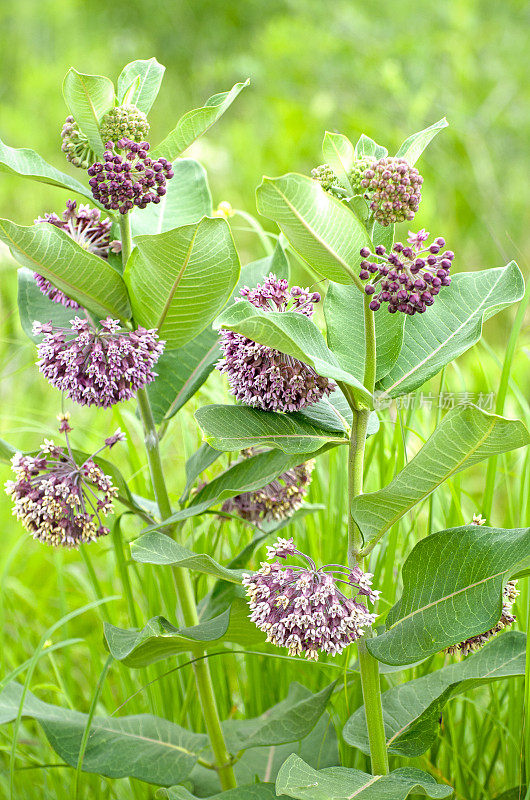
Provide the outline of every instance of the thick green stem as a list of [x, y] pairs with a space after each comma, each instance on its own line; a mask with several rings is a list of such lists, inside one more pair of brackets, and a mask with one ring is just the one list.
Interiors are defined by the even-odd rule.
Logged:
[[[368, 633], [359, 641], [358, 648], [359, 665], [370, 748], [372, 775], [386, 775], [389, 771], [388, 759], [383, 719], [378, 661], [368, 651], [366, 641], [370, 634]], [[348, 471], [348, 562], [351, 569], [362, 560], [361, 552], [363, 545], [361, 533], [354, 521], [351, 512], [352, 500], [363, 491], [363, 476], [364, 456], [367, 428], [370, 411], [366, 409], [358, 410], [352, 402], [353, 422], [349, 448]], [[364, 310], [365, 316], [365, 338], [366, 346], [365, 373], [365, 386], [373, 393], [375, 382], [376, 352], [374, 314], [369, 308], [368, 298], [365, 298]]]
[[[205, 724], [209, 738], [221, 787], [223, 791], [237, 786], [229, 752], [226, 746], [222, 729], [208, 663], [204, 657], [205, 653], [199, 649], [193, 651], [194, 656], [200, 659], [193, 664], [195, 679]], [[146, 389], [140, 389], [137, 394], [138, 405], [144, 428], [144, 438], [152, 484], [161, 519], [166, 519], [171, 516], [172, 511], [164, 475], [160, 453], [158, 435]], [[175, 568], [174, 573], [175, 585], [183, 622], [186, 627], [192, 627], [198, 623], [198, 618], [192, 582], [188, 571], [182, 568]], [[132, 248], [129, 215], [122, 215], [120, 222], [122, 237], [122, 257], [125, 265]]]

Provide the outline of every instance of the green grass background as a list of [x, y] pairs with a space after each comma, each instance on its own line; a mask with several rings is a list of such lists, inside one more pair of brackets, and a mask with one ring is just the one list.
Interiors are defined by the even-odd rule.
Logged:
[[[11, 146], [34, 148], [61, 169], [69, 169], [59, 149], [61, 125], [66, 115], [60, 84], [69, 66], [116, 78], [125, 62], [154, 55], [169, 69], [151, 116], [153, 142], [160, 140], [183, 112], [247, 76], [253, 81], [218, 125], [190, 151], [207, 167], [214, 197], [254, 213], [254, 189], [263, 176], [292, 170], [305, 172], [321, 161], [320, 146], [324, 129], [341, 131], [355, 140], [362, 131], [395, 151], [404, 137], [446, 115], [451, 127], [440, 134], [419, 163], [426, 185], [417, 224], [447, 238], [458, 271], [497, 266], [514, 257], [528, 277], [527, 175], [528, 95], [524, 56], [528, 7], [518, 0], [450, 0], [440, 3], [286, 0], [234, 2], [93, 3], [24, 0], [1, 7], [0, 137]], [[80, 554], [51, 550], [30, 540], [11, 517], [8, 499], [0, 494], [0, 679], [29, 659], [40, 638], [55, 621], [100, 594], [120, 598], [61, 627], [51, 640], [79, 637], [84, 641], [42, 656], [31, 686], [42, 698], [87, 712], [105, 657], [100, 622], [106, 615], [117, 625], [131, 624], [109, 540], [87, 548], [94, 579]], [[453, 784], [459, 799], [493, 798], [522, 781], [523, 683], [518, 679], [471, 692], [448, 705], [436, 747], [412, 763]], [[17, 319], [15, 266], [4, 251], [0, 263], [1, 340], [0, 435], [20, 448], [32, 448], [53, 432], [61, 401], [35, 370], [35, 347], [24, 337]], [[218, 657], [214, 675], [222, 716], [255, 716], [286, 695], [289, 682], [296, 679], [315, 689], [345, 666], [345, 660], [315, 665], [250, 655]], [[291, 531], [314, 557], [332, 562], [344, 558], [346, 477], [344, 452], [336, 451], [319, 462], [308, 499], [328, 507]], [[368, 446], [367, 490], [386, 484], [435, 427], [435, 411], [423, 410], [414, 416], [405, 408], [398, 417], [384, 413], [381, 435]], [[133, 403], [111, 411], [75, 410], [74, 444], [88, 451], [119, 424], [128, 430], [130, 444], [112, 453], [137, 492], [148, 493], [148, 475]], [[38, 728], [29, 723], [23, 726], [17, 753], [16, 797], [33, 798], [72, 796], [73, 771], [59, 763]], [[515, 309], [487, 322], [483, 342], [445, 371], [445, 391], [496, 392]], [[152, 712], [199, 730], [202, 724], [188, 667], [164, 679], [131, 700], [119, 713]], [[520, 451], [498, 459], [491, 523], [512, 528], [530, 523], [528, 455]], [[183, 484], [183, 465], [201, 441], [191, 417], [195, 406], [227, 398], [224, 383], [216, 373], [170, 428], [161, 445], [175, 499]], [[429, 529], [429, 502], [396, 525], [382, 550], [374, 554], [372, 569], [390, 604], [400, 590], [398, 564]], [[433, 496], [433, 529], [464, 523], [484, 507], [485, 466], [461, 474]], [[0, 215], [28, 225], [38, 213], [62, 208], [67, 195], [52, 188], [0, 174]], [[131, 573], [141, 621], [160, 612], [175, 620], [173, 588], [165, 571], [143, 567]], [[250, 539], [243, 525], [226, 526], [209, 517], [184, 529], [189, 545], [225, 560]], [[530, 328], [526, 318], [511, 368], [506, 415], [530, 420]], [[113, 665], [104, 687], [97, 712], [111, 713], [146, 682], [170, 667], [165, 663], [141, 674]], [[83, 775], [80, 797], [153, 798], [155, 789], [134, 781], [111, 781]], [[361, 703], [358, 681], [332, 702], [337, 725]], [[0, 797], [6, 796], [12, 726], [0, 727]], [[262, 255], [259, 242], [236, 224], [243, 263]], [[396, 682], [443, 664], [443, 655], [409, 673], [395, 673], [384, 680]], [[525, 626], [529, 593], [522, 581], [516, 624]], [[365, 756], [343, 748], [344, 763], [366, 769]], [[139, 526], [129, 518], [123, 525], [125, 541], [137, 535]], [[205, 577], [196, 580], [199, 597], [208, 589]], [[439, 376], [425, 390], [439, 392]]]

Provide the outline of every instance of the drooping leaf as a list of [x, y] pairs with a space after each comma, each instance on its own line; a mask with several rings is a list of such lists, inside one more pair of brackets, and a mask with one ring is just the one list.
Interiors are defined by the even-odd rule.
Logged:
[[312, 453], [329, 443], [338, 445], [347, 443], [348, 439], [346, 432], [322, 427], [310, 421], [298, 412], [288, 414], [263, 411], [245, 406], [220, 405], [215, 404], [202, 407], [195, 414], [196, 419], [204, 434], [206, 440], [213, 448], [221, 450], [238, 450], [254, 446], [278, 448], [286, 453], [299, 455]]
[[331, 166], [341, 185], [345, 189], [352, 195], [354, 194], [349, 178], [349, 172], [352, 168], [355, 157], [355, 152], [354, 147], [348, 138], [342, 134], [339, 134], [326, 131], [322, 145], [322, 149], [325, 162]]
[[[206, 744], [207, 738], [204, 734], [193, 733], [163, 719], [146, 714], [122, 717], [93, 717], [83, 760], [83, 770], [113, 778], [134, 777], [149, 783], [161, 785], [171, 785], [187, 778]], [[42, 728], [52, 748], [69, 765], [76, 768], [80, 748], [87, 722], [87, 715], [41, 701], [29, 691], [24, 702], [23, 716], [35, 719]], [[16, 683], [9, 683], [0, 694], [0, 725], [16, 719], [21, 701], [22, 687]]]
[[277, 178], [265, 178], [257, 190], [257, 206], [260, 213], [276, 222], [293, 247], [316, 272], [333, 281], [346, 284], [359, 283], [358, 275], [360, 258], [359, 249], [369, 243], [366, 230], [360, 221], [344, 203], [326, 193], [316, 180], [293, 172]]
[[154, 159], [162, 156], [171, 160], [174, 159], [187, 149], [195, 140], [201, 136], [222, 116], [239, 94], [251, 82], [248, 80], [243, 83], [236, 83], [229, 92], [225, 92], [214, 95], [208, 99], [203, 107], [189, 111], [181, 117], [176, 126], [160, 144], [153, 151]]
[[221, 452], [210, 447], [210, 445], [203, 443], [195, 453], [187, 459], [185, 466], [186, 478], [186, 484], [179, 502], [183, 503], [187, 500], [191, 488], [197, 477], [220, 457]]
[[199, 389], [207, 379], [221, 355], [218, 344], [218, 333], [208, 326], [192, 340], [181, 347], [165, 351], [157, 363], [156, 368], [158, 375], [156, 381], [149, 385], [148, 392], [155, 421], [158, 425], [164, 419], [171, 419]]
[[197, 571], [230, 581], [239, 583], [241, 579], [241, 571], [228, 569], [219, 564], [209, 555], [196, 553], [181, 545], [166, 534], [153, 531], [146, 533], [131, 543], [131, 555], [133, 560], [140, 563], [146, 563], [160, 565], [171, 565]]
[[32, 150], [24, 148], [18, 149], [10, 147], [0, 140], [0, 171], [10, 174], [14, 174], [63, 189], [69, 190], [90, 200], [93, 205], [100, 205], [94, 201], [91, 190], [72, 177], [58, 170], [43, 159], [39, 154]]
[[92, 149], [96, 155], [101, 155], [105, 149], [99, 130], [99, 126], [103, 117], [114, 105], [114, 87], [112, 81], [103, 76], [91, 75], [80, 73], [71, 67], [65, 77], [63, 84], [63, 93], [66, 103], [80, 130], [85, 134]]
[[[434, 305], [424, 314], [415, 315], [406, 319], [403, 343], [399, 356], [390, 371], [375, 387], [381, 392], [380, 401], [408, 393], [419, 387], [480, 339], [483, 321], [520, 299], [524, 293], [524, 282], [517, 264], [512, 261], [505, 267], [454, 275], [450, 286], [444, 288], [436, 298]], [[383, 309], [376, 313], [386, 313]]]
[[305, 315], [294, 312], [283, 312], [265, 311], [246, 301], [230, 305], [214, 322], [214, 327], [221, 328], [237, 332], [260, 344], [267, 345], [304, 363], [313, 367], [318, 374], [344, 383], [350, 387], [352, 393], [361, 404], [370, 405], [371, 395], [358, 378], [342, 369], [326, 344], [323, 336], [315, 324]]
[[[364, 376], [365, 360], [365, 332], [364, 301], [362, 293], [354, 286], [346, 286], [331, 281], [324, 302], [328, 345], [343, 369], [349, 372], [362, 381]], [[405, 314], [394, 314], [374, 313], [376, 336], [376, 379], [380, 380], [389, 372], [397, 359], [402, 346]]]
[[240, 273], [239, 261], [229, 227], [225, 220], [204, 218], [199, 222], [154, 235], [137, 236], [135, 248], [127, 264], [124, 279], [130, 290], [134, 316], [137, 322], [149, 328], [157, 328], [168, 349], [180, 347], [190, 341], [208, 326], [230, 297]]
[[42, 293], [35, 281], [32, 271], [21, 267], [18, 271], [18, 306], [21, 325], [24, 332], [32, 341], [37, 342], [41, 340], [41, 336], [33, 336], [32, 327], [34, 321], [50, 321], [55, 325], [62, 327], [70, 327], [70, 322], [76, 311], [61, 304], [55, 303]]
[[353, 517], [366, 539], [381, 535], [415, 505], [426, 497], [446, 480], [464, 469], [492, 456], [530, 444], [530, 436], [523, 423], [490, 414], [473, 405], [456, 407], [450, 411], [416, 455], [393, 480], [389, 485], [375, 492], [364, 494], [354, 498], [351, 509]]
[[355, 146], [355, 154], [356, 158], [361, 158], [365, 156], [372, 157], [377, 160], [387, 156], [389, 151], [384, 147], [378, 144], [369, 137], [364, 134], [362, 134], [357, 142]]
[[298, 465], [314, 455], [302, 454], [289, 455], [278, 449], [274, 449], [254, 454], [235, 463], [200, 489], [186, 508], [180, 510], [170, 517], [170, 521], [182, 520], [202, 513], [209, 508], [231, 497], [263, 487], [288, 470]]
[[13, 446], [4, 440], [0, 438], [0, 461], [4, 463], [10, 463], [13, 456], [18, 451]]
[[404, 158], [410, 165], [414, 165], [425, 149], [439, 131], [449, 125], [445, 117], [437, 122], [425, 129], [408, 137], [402, 144], [395, 157]]
[[44, 276], [65, 293], [86, 308], [103, 317], [110, 315], [121, 320], [128, 320], [131, 312], [126, 287], [121, 275], [102, 258], [86, 251], [61, 229], [49, 224], [36, 224], [30, 227], [19, 226], [8, 220], [0, 220], [0, 238], [10, 249], [14, 257], [24, 266]]
[[[509, 631], [495, 638], [481, 650], [459, 662], [451, 664], [424, 676], [396, 686], [383, 693], [382, 699], [385, 734], [389, 753], [400, 755], [412, 758], [421, 755], [434, 743], [440, 729], [440, 716], [445, 705], [454, 696], [477, 686], [512, 676], [525, 675], [525, 661], [526, 635], [518, 631]], [[343, 730], [344, 739], [349, 744], [369, 754], [369, 744], [364, 705], [350, 717]]]
[[[249, 748], [245, 751], [234, 767], [238, 784], [248, 784], [255, 781], [267, 782], [275, 780], [277, 774], [287, 757], [294, 751], [314, 768], [326, 767], [338, 763], [339, 757], [336, 733], [328, 712], [324, 710], [316, 724], [302, 740], [288, 743]], [[280, 715], [288, 715], [290, 707], [295, 707], [309, 701], [314, 695], [304, 686], [295, 682], [290, 685], [288, 697], [267, 711], [260, 717], [248, 720], [227, 720], [221, 724], [230, 749], [237, 750], [243, 740], [270, 717]], [[202, 796], [212, 794], [217, 790], [215, 775], [198, 764], [194, 769], [190, 777], [196, 792]]]
[[[261, 783], [257, 784], [251, 784], [232, 789], [213, 795], [209, 795], [209, 800], [273, 800], [277, 797], [274, 785], [273, 783]], [[175, 786], [161, 789], [156, 793], [156, 798], [167, 798], [167, 800], [199, 800], [198, 796], [191, 793], [182, 786]]]
[[286, 761], [280, 770], [276, 782], [276, 792], [300, 800], [367, 800], [404, 800], [412, 793], [433, 798], [446, 798], [454, 794], [451, 787], [437, 784], [433, 777], [417, 769], [411, 768], [400, 768], [385, 776], [373, 776], [357, 770], [343, 767], [331, 767], [320, 770], [315, 770], [293, 753]]
[[368, 649], [378, 660], [391, 664], [409, 664], [492, 628], [500, 620], [503, 587], [509, 578], [523, 566], [528, 566], [530, 549], [530, 529], [500, 529], [472, 525], [436, 532], [419, 541], [412, 550], [403, 567], [403, 592], [401, 598], [388, 613], [384, 633], [368, 641]]
[[216, 617], [202, 622], [195, 626], [186, 628], [177, 628], [162, 616], [152, 618], [141, 631], [122, 629], [105, 622], [104, 631], [109, 650], [113, 657], [131, 668], [143, 667], [160, 660], [188, 651], [217, 649], [225, 643], [233, 643], [243, 646], [259, 646], [265, 643], [265, 635], [248, 620], [248, 605], [243, 599], [236, 599], [229, 608]]
[[118, 78], [117, 87], [118, 104], [123, 104], [125, 96], [133, 83], [135, 84], [133, 93], [127, 96], [128, 104], [134, 105], [143, 113], [148, 114], [158, 94], [165, 70], [155, 57], [145, 60], [136, 60], [126, 65]]
[[162, 198], [159, 204], [150, 204], [144, 209], [134, 209], [131, 215], [131, 225], [134, 236], [162, 233], [186, 225], [199, 222], [203, 216], [212, 216], [212, 200], [206, 172], [202, 166], [194, 159], [180, 159], [173, 164], [174, 177], [168, 181], [166, 186], [167, 192]]

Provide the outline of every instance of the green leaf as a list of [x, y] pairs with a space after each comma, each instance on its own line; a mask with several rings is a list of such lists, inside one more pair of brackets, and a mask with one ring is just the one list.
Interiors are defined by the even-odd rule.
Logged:
[[280, 770], [276, 782], [276, 791], [278, 795], [283, 794], [301, 800], [361, 800], [405, 800], [412, 792], [432, 798], [442, 798], [449, 797], [454, 793], [451, 787], [437, 784], [433, 777], [415, 768], [404, 768], [398, 769], [385, 776], [379, 775], [373, 776], [355, 769], [340, 767], [330, 767], [320, 770], [315, 770], [293, 753], [286, 761]]
[[103, 76], [87, 75], [70, 68], [65, 77], [63, 84], [63, 94], [67, 105], [78, 126], [87, 138], [91, 148], [97, 155], [101, 155], [105, 149], [99, 130], [99, 126], [103, 116], [114, 106], [114, 87], [112, 81]]
[[[336, 733], [328, 712], [324, 711], [309, 734], [300, 740], [284, 744], [255, 747], [246, 750], [233, 767], [239, 785], [257, 781], [269, 781], [274, 780], [283, 763], [290, 754], [295, 752], [313, 767], [317, 768], [337, 764], [339, 757]], [[295, 682], [290, 684], [288, 696], [275, 706], [267, 710], [261, 717], [245, 720], [226, 720], [221, 724], [230, 749], [236, 750], [241, 743], [272, 716], [284, 715], [288, 716], [289, 708], [298, 706], [305, 701], [309, 701], [315, 696], [304, 686]], [[194, 769], [190, 777], [196, 792], [202, 796], [216, 793], [218, 786], [215, 782], [216, 776], [198, 764]]]
[[134, 236], [162, 233], [186, 225], [199, 222], [203, 216], [212, 216], [212, 200], [205, 169], [194, 159], [180, 159], [173, 165], [174, 177], [166, 183], [167, 193], [161, 199], [159, 204], [150, 204], [144, 209], [134, 209], [131, 215], [131, 223]]
[[10, 147], [0, 140], [0, 171], [10, 174], [14, 174], [46, 184], [69, 190], [90, 200], [93, 205], [100, 205], [94, 201], [91, 190], [84, 186], [80, 182], [50, 165], [37, 153], [33, 150], [24, 148], [18, 149]]
[[168, 349], [180, 347], [190, 341], [209, 325], [228, 300], [239, 277], [240, 269], [239, 261], [229, 226], [225, 220], [204, 218], [200, 222], [155, 235], [138, 236], [135, 241], [136, 246], [127, 264], [124, 279], [130, 291], [135, 321], [149, 328], [157, 328]]
[[203, 107], [189, 111], [181, 117], [176, 126], [169, 134], [154, 150], [152, 155], [155, 159], [161, 156], [173, 160], [185, 150], [198, 138], [208, 131], [211, 126], [222, 116], [239, 94], [251, 82], [248, 80], [243, 83], [236, 83], [229, 92], [225, 92], [214, 95], [208, 99]]
[[364, 134], [362, 134], [355, 146], [355, 157], [359, 159], [365, 156], [374, 158], [378, 160], [388, 155], [388, 150], [384, 147], [378, 144], [369, 137]]
[[[209, 796], [209, 800], [275, 800], [277, 796], [273, 783], [260, 783], [242, 786]], [[168, 788], [164, 788], [157, 791], [156, 798], [168, 798], [168, 800], [199, 800], [198, 796], [191, 793], [181, 785]]]
[[[389, 753], [413, 758], [422, 754], [434, 743], [440, 730], [440, 716], [446, 703], [458, 694], [478, 686], [511, 676], [525, 675], [525, 659], [526, 635], [518, 631], [509, 631], [495, 638], [481, 650], [459, 662], [444, 667], [434, 672], [394, 687], [383, 693], [382, 700], [385, 733]], [[364, 705], [350, 717], [342, 731], [346, 742], [368, 754], [370, 752]]]
[[224, 311], [213, 323], [215, 328], [221, 328], [237, 332], [260, 344], [269, 346], [314, 368], [319, 375], [340, 381], [351, 387], [352, 393], [361, 404], [371, 405], [371, 395], [358, 378], [341, 368], [333, 354], [328, 348], [320, 331], [314, 323], [305, 315], [294, 312], [284, 312], [264, 311], [246, 300], [239, 303], [235, 303]]
[[175, 521], [198, 515], [212, 506], [216, 505], [229, 498], [240, 494], [258, 489], [268, 484], [281, 474], [307, 460], [312, 455], [288, 455], [281, 450], [273, 449], [243, 459], [234, 464], [203, 487], [193, 498], [190, 504], [185, 508], [173, 515], [170, 519]]
[[352, 167], [355, 159], [355, 152], [354, 147], [348, 138], [341, 134], [333, 133], [326, 131], [322, 146], [324, 160], [331, 166], [341, 185], [345, 189], [353, 196], [354, 192], [350, 182], [348, 174]]
[[191, 488], [197, 477], [220, 457], [221, 452], [210, 447], [210, 445], [203, 443], [195, 453], [187, 459], [185, 466], [186, 478], [186, 484], [179, 502], [183, 503], [187, 500]]
[[166, 619], [159, 616], [151, 619], [141, 631], [121, 629], [108, 623], [104, 623], [104, 633], [110, 653], [117, 660], [132, 668], [142, 667], [186, 651], [217, 649], [225, 643], [233, 643], [243, 646], [258, 646], [265, 643], [265, 635], [248, 620], [248, 606], [245, 600], [236, 599], [228, 610], [215, 617], [188, 628], [176, 628]]
[[10, 249], [14, 257], [23, 265], [47, 278], [68, 296], [74, 299], [84, 307], [101, 316], [110, 316], [124, 320], [130, 319], [130, 309], [126, 286], [120, 274], [103, 259], [86, 251], [62, 230], [53, 225], [40, 223], [29, 227], [20, 226], [8, 220], [0, 220], [0, 238]]
[[193, 339], [182, 347], [164, 352], [156, 365], [158, 379], [147, 387], [154, 417], [156, 423], [171, 419], [199, 389], [207, 379], [221, 355], [218, 344], [218, 333], [210, 328], [206, 328]]
[[241, 583], [241, 571], [228, 569], [219, 564], [210, 556], [206, 554], [198, 554], [184, 547], [165, 534], [156, 532], [148, 532], [131, 543], [131, 555], [133, 560], [140, 563], [146, 563], [160, 565], [171, 565], [193, 570], [204, 573], [233, 582]]
[[443, 288], [432, 307], [424, 314], [415, 315], [406, 319], [402, 349], [392, 369], [377, 385], [380, 402], [413, 391], [432, 377], [446, 365], [467, 350], [480, 339], [483, 321], [522, 298], [524, 291], [524, 282], [517, 264], [512, 261], [505, 267], [454, 275], [450, 286]]
[[360, 283], [358, 276], [360, 258], [359, 253], [360, 248], [370, 243], [365, 227], [344, 203], [324, 192], [318, 182], [306, 176], [292, 172], [277, 178], [265, 178], [257, 190], [257, 206], [260, 213], [276, 222], [293, 247], [316, 272], [333, 281], [346, 284]]
[[408, 137], [402, 144], [395, 157], [404, 158], [410, 165], [414, 165], [428, 145], [440, 130], [441, 130], [449, 125], [445, 117], [436, 123], [425, 129]]
[[62, 327], [70, 327], [70, 321], [75, 314], [75, 310], [54, 302], [41, 292], [33, 276], [33, 272], [22, 267], [18, 272], [18, 306], [21, 325], [24, 332], [32, 341], [38, 342], [43, 338], [39, 335], [33, 335], [32, 326], [34, 321], [50, 321], [55, 325]]
[[[365, 358], [365, 327], [363, 294], [354, 286], [345, 286], [331, 281], [324, 302], [324, 311], [326, 322], [328, 346], [338, 361], [341, 367], [362, 381], [364, 376]], [[382, 314], [374, 313], [376, 336], [376, 377], [378, 381], [388, 373], [396, 361], [402, 346], [405, 314]]]
[[496, 529], [483, 526], [470, 525], [436, 532], [419, 541], [412, 550], [403, 567], [403, 595], [388, 613], [386, 620], [387, 631], [367, 642], [368, 649], [379, 660], [389, 664], [410, 664], [492, 628], [500, 620], [503, 588], [509, 578], [523, 566], [527, 565], [530, 548], [530, 529]]
[[238, 450], [258, 445], [267, 447], [278, 448], [286, 453], [302, 455], [312, 453], [329, 443], [337, 444], [346, 444], [348, 440], [347, 433], [323, 428], [306, 419], [299, 411], [287, 414], [263, 411], [245, 406], [220, 405], [215, 404], [202, 407], [196, 412], [195, 417], [205, 436], [205, 440], [213, 447], [220, 450]]
[[464, 469], [492, 456], [524, 446], [530, 442], [530, 436], [522, 422], [506, 419], [486, 412], [473, 405], [456, 407], [450, 411], [416, 455], [393, 480], [389, 485], [378, 491], [361, 495], [353, 499], [351, 510], [354, 519], [366, 539], [380, 536], [416, 504], [425, 498], [446, 480]]
[[[91, 725], [83, 760], [83, 771], [102, 775], [112, 778], [134, 777], [147, 782], [160, 785], [170, 785], [184, 780], [190, 773], [207, 741], [206, 735], [192, 733], [164, 719], [145, 714], [122, 717], [94, 717]], [[42, 728], [52, 748], [69, 765], [76, 768], [82, 739], [87, 723], [88, 715], [40, 701], [36, 696], [28, 691], [24, 704], [23, 715], [37, 721]], [[16, 683], [9, 683], [0, 694], [0, 723], [6, 723], [16, 719], [22, 695], [22, 687]]]
[[117, 84], [117, 91], [119, 105], [123, 104], [125, 96], [133, 83], [135, 84], [133, 93], [127, 97], [128, 104], [134, 105], [143, 113], [148, 114], [158, 94], [164, 74], [166, 68], [154, 58], [146, 60], [136, 60], [126, 65], [119, 76]]

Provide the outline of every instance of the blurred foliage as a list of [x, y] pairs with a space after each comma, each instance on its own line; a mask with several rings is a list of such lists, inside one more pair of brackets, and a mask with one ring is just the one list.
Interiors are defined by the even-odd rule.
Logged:
[[[306, 172], [321, 160], [320, 146], [324, 129], [339, 130], [354, 139], [363, 131], [395, 151], [404, 137], [446, 115], [451, 125], [434, 143], [419, 164], [427, 181], [418, 224], [440, 218], [435, 234], [443, 234], [457, 254], [457, 270], [496, 265], [514, 256], [520, 260], [528, 239], [524, 216], [529, 87], [523, 58], [529, 6], [521, 0], [446, 0], [442, 3], [340, 0], [328, 4], [317, 0], [250, 0], [221, 3], [209, 0], [148, 3], [137, 0], [109, 4], [51, 0], [22, 0], [14, 6], [5, 2], [0, 9], [2, 52], [0, 136], [10, 145], [32, 147], [57, 166], [70, 170], [59, 150], [59, 132], [66, 113], [60, 86], [69, 65], [115, 78], [127, 61], [154, 55], [168, 68], [162, 90], [151, 115], [153, 141], [160, 140], [184, 110], [200, 105], [211, 94], [228, 88], [236, 81], [250, 76], [252, 83], [222, 121], [192, 151], [209, 169], [216, 202], [226, 199], [253, 212], [255, 187], [263, 176], [292, 170]], [[0, 214], [28, 224], [37, 213], [62, 205], [57, 190], [2, 176], [0, 183]]]

